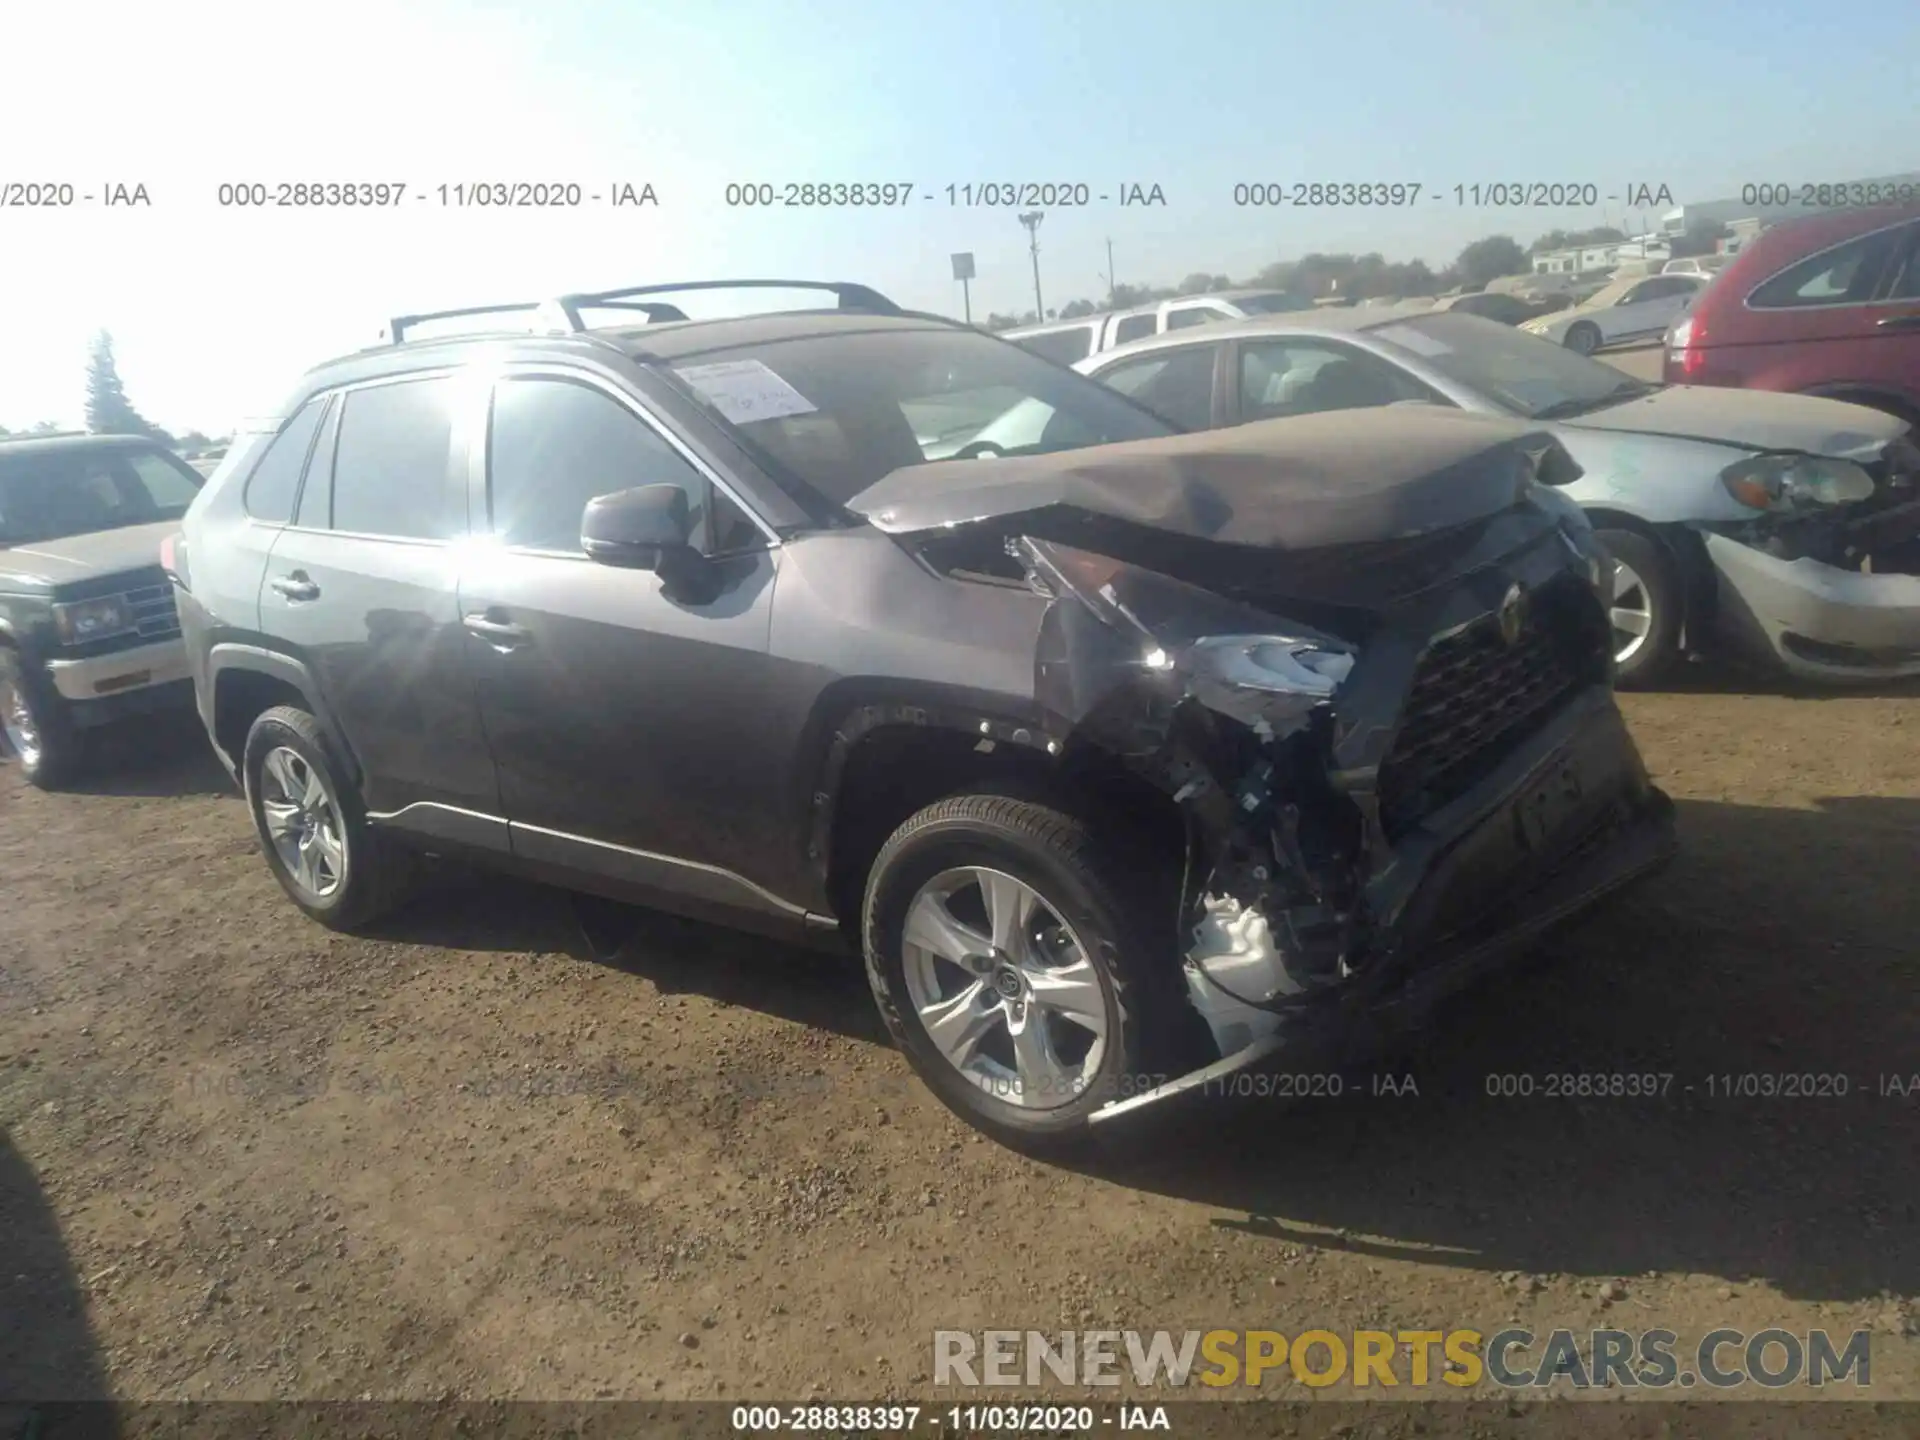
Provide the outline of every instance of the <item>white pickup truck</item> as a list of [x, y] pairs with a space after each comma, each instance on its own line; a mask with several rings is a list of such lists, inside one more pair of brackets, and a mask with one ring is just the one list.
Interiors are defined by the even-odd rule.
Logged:
[[1241, 289], [1180, 297], [1139, 307], [1014, 328], [1000, 333], [1002, 337], [1057, 363], [1068, 365], [1116, 346], [1188, 326], [1313, 308], [1309, 298], [1281, 290]]

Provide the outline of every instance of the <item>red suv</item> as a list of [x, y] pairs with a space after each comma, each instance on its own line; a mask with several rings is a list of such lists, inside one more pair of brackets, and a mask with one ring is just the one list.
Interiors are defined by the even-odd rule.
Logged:
[[1880, 408], [1920, 426], [1920, 208], [1906, 205], [1830, 212], [1781, 224], [1751, 240], [1668, 333], [1664, 377], [1669, 383], [1744, 387], [1824, 395]]

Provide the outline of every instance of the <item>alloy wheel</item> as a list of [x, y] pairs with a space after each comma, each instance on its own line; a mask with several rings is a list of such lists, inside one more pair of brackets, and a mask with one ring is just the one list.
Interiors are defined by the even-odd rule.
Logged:
[[1654, 626], [1653, 603], [1651, 593], [1640, 575], [1628, 565], [1615, 560], [1612, 599], [1609, 614], [1614, 640], [1616, 665], [1625, 664], [1645, 646]]
[[346, 883], [348, 858], [339, 806], [319, 772], [297, 750], [282, 746], [269, 751], [261, 763], [259, 806], [268, 836], [287, 875], [312, 903], [325, 902]]
[[903, 976], [910, 1003], [933, 1046], [964, 1077], [990, 1095], [1025, 1109], [1048, 1110], [1070, 1104], [1092, 1085], [1106, 1053], [1109, 1026], [1107, 985], [1087, 948], [1055, 908], [1030, 885], [1002, 871], [967, 865], [942, 872], [922, 886], [907, 908], [903, 933]]
[[42, 742], [39, 730], [24, 695], [16, 683], [0, 682], [0, 728], [4, 733], [9, 748], [26, 768], [31, 769], [38, 765], [42, 756]]

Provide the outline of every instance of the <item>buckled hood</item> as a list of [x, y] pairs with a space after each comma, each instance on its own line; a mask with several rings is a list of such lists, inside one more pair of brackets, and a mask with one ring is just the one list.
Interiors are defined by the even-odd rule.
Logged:
[[1515, 505], [1535, 478], [1558, 484], [1577, 476], [1578, 468], [1550, 432], [1512, 421], [1430, 406], [1353, 410], [1261, 422], [1227, 429], [1027, 456], [933, 462], [895, 470], [846, 503], [882, 531], [899, 534], [949, 529], [1060, 507], [1179, 536], [1226, 545], [1297, 551], [1419, 536], [1470, 524]]

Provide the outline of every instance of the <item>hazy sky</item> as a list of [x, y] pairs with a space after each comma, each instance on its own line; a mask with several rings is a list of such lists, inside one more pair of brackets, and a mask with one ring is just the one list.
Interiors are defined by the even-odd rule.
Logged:
[[[80, 421], [86, 340], [110, 328], [130, 398], [158, 424], [215, 433], [277, 394], [313, 361], [371, 342], [389, 313], [661, 280], [756, 275], [860, 279], [925, 309], [961, 310], [948, 255], [975, 253], [974, 315], [1031, 307], [1032, 275], [1016, 210], [949, 206], [948, 184], [1086, 181], [1095, 195], [1160, 184], [1166, 208], [1050, 209], [1039, 231], [1046, 303], [1103, 294], [1108, 238], [1121, 282], [1174, 281], [1197, 268], [1240, 275], [1307, 250], [1369, 250], [1441, 264], [1476, 236], [1621, 222], [1621, 208], [1492, 210], [1454, 205], [1452, 186], [1505, 181], [1594, 182], [1603, 196], [1665, 183], [1680, 202], [1730, 198], [1747, 182], [1840, 181], [1920, 169], [1920, 6], [1888, 0], [1559, 5], [1490, 0], [1282, 5], [1231, 0], [689, 0], [333, 1], [314, 7], [208, 0], [80, 5], [14, 0], [6, 21], [7, 78], [0, 99], [0, 181], [70, 181], [80, 193], [144, 183], [149, 209], [0, 210], [0, 425]], [[499, 180], [653, 184], [659, 207], [503, 211], [440, 207], [438, 185]], [[398, 209], [262, 211], [220, 207], [221, 182], [400, 181], [410, 188]], [[727, 183], [908, 180], [923, 200], [879, 211], [728, 208]], [[1413, 209], [1236, 209], [1235, 182], [1419, 181], [1426, 189]]]

